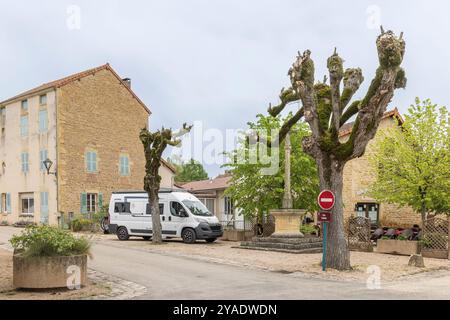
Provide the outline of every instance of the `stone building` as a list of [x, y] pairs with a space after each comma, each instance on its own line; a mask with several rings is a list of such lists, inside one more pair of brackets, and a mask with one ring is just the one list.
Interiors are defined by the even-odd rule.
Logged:
[[[40, 86], [8, 99], [0, 103], [0, 222], [12, 223], [22, 220], [42, 223], [57, 224], [61, 213], [69, 214], [90, 213], [98, 211], [101, 206], [108, 203], [112, 191], [123, 189], [142, 190], [145, 165], [143, 148], [139, 138], [139, 133], [142, 128], [147, 127], [151, 112], [132, 90], [130, 80], [119, 77], [109, 64], [69, 76]], [[171, 187], [173, 183], [174, 169], [164, 161], [161, 169], [162, 187]], [[45, 159], [52, 161], [49, 175], [44, 164]]]
[[[399, 124], [404, 122], [396, 107], [393, 111], [386, 112], [381, 122], [375, 138], [369, 142], [364, 155], [360, 158], [354, 159], [348, 162], [344, 169], [344, 183], [343, 190], [344, 214], [346, 219], [352, 216], [363, 216], [371, 219], [372, 223], [384, 226], [397, 226], [410, 227], [414, 224], [419, 224], [421, 220], [420, 214], [415, 213], [410, 207], [400, 207], [392, 204], [380, 203], [366, 195], [369, 186], [375, 181], [376, 174], [370, 164], [369, 160], [374, 151], [374, 145], [383, 137], [388, 133], [390, 128], [394, 128], [401, 130]], [[340, 139], [344, 141], [349, 138], [353, 122], [341, 128]]]

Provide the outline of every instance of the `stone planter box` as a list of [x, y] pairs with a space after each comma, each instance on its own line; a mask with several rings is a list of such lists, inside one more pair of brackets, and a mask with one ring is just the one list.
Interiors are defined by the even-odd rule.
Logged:
[[251, 239], [253, 236], [253, 232], [251, 231], [237, 230], [224, 230], [224, 232], [222, 238], [223, 240], [232, 241], [245, 241]]
[[376, 252], [380, 253], [384, 253], [402, 255], [411, 255], [419, 253], [419, 241], [393, 240], [385, 240], [381, 239], [377, 241], [377, 247]]
[[[84, 287], [87, 283], [87, 255], [73, 256], [49, 257], [36, 257], [26, 258], [19, 255], [15, 254], [13, 258], [13, 284], [15, 288], [34, 289], [43, 289], [64, 288], [68, 287], [68, 280], [70, 277], [74, 277], [73, 271], [68, 268], [75, 266], [80, 269], [80, 285]], [[69, 284], [74, 285], [74, 282], [69, 282]]]

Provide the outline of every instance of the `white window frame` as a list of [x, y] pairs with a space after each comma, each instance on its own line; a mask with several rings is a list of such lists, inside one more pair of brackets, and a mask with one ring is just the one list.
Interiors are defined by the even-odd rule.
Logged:
[[94, 213], [97, 211], [98, 199], [98, 194], [94, 193], [87, 193], [86, 196], [86, 205], [87, 213]]
[[[34, 215], [35, 209], [35, 207], [34, 194], [19, 194], [21, 207], [21, 215], [30, 215], [30, 216]], [[24, 209], [24, 201], [26, 201], [27, 205], [27, 209], [25, 213]], [[32, 204], [31, 206], [29, 205]]]

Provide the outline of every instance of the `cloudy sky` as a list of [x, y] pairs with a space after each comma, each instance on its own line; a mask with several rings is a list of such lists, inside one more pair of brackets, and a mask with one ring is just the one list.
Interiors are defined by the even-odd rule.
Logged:
[[[349, 1], [254, 0], [124, 1], [76, 1], [31, 1], [17, 0], [13, 2], [0, 0], [0, 34], [1, 56], [0, 101], [42, 83], [109, 62], [121, 76], [132, 78], [133, 89], [152, 110], [151, 127], [156, 128], [162, 125], [176, 128], [183, 122], [202, 121], [204, 129], [212, 128], [221, 130], [242, 128], [259, 113], [265, 113], [269, 102], [276, 102], [280, 89], [288, 83], [287, 72], [298, 50], [310, 49], [316, 64], [316, 79], [323, 79], [326, 59], [336, 45], [347, 67], [362, 67], [366, 81], [358, 96], [362, 96], [377, 67], [375, 41], [380, 23], [397, 32], [404, 31], [408, 47], [404, 63], [409, 82], [406, 90], [398, 91], [390, 107], [398, 107], [403, 113], [416, 97], [429, 98], [440, 105], [449, 105], [449, 74], [450, 4], [446, 1]], [[212, 177], [223, 170], [217, 165], [206, 165]]]

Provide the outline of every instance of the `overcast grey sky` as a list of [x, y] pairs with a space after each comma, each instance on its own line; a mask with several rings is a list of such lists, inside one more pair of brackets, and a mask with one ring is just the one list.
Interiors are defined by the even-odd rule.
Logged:
[[[121, 76], [132, 78], [133, 89], [152, 110], [151, 125], [153, 129], [162, 125], [177, 127], [183, 122], [203, 121], [204, 128], [233, 129], [242, 128], [259, 113], [265, 113], [269, 102], [276, 102], [280, 89], [288, 84], [287, 72], [298, 50], [310, 49], [316, 64], [316, 79], [323, 79], [326, 61], [335, 46], [346, 61], [346, 67], [362, 67], [366, 80], [356, 97], [363, 95], [377, 67], [375, 40], [379, 32], [378, 22], [398, 33], [404, 30], [407, 48], [404, 64], [409, 82], [406, 90], [397, 91], [391, 107], [397, 106], [403, 113], [416, 97], [429, 98], [440, 105], [448, 105], [450, 100], [448, 79], [449, 73], [450, 25], [448, 1], [316, 1], [267, 1], [207, 0], [161, 1], [75, 1], [6, 1], [0, 0], [0, 30], [1, 58], [0, 101], [42, 83], [109, 62]], [[214, 165], [207, 168], [212, 177], [222, 170]], [[80, 8], [80, 25], [73, 17]]]

